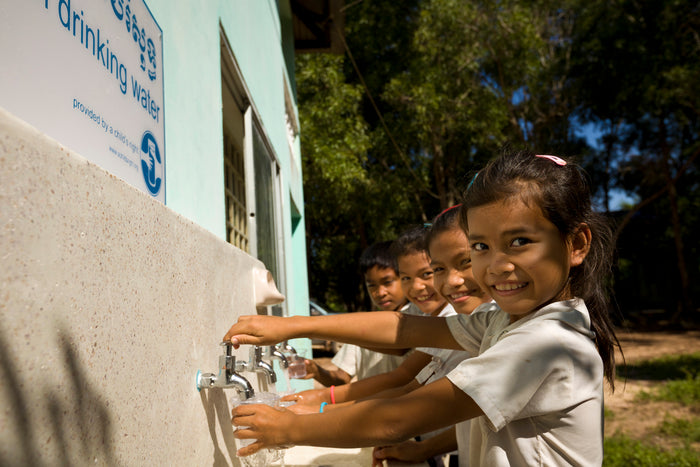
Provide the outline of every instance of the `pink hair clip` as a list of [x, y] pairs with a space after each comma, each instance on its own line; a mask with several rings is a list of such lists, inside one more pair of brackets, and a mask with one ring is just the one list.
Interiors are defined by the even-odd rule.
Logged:
[[563, 159], [559, 157], [551, 155], [536, 155], [536, 157], [547, 159], [551, 160], [551, 161], [560, 166], [564, 166], [568, 163]]

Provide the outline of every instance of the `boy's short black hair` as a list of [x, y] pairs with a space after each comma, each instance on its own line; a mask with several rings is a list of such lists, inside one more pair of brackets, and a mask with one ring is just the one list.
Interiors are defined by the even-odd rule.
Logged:
[[391, 247], [394, 241], [384, 241], [372, 244], [363, 251], [359, 259], [359, 267], [361, 274], [365, 275], [367, 271], [375, 266], [381, 268], [389, 268], [394, 270], [396, 274], [398, 274], [396, 262], [391, 250]]
[[391, 248], [392, 254], [396, 262], [399, 257], [411, 254], [426, 252], [427, 249], [425, 243], [427, 230], [424, 225], [415, 225], [403, 231], [393, 243]]

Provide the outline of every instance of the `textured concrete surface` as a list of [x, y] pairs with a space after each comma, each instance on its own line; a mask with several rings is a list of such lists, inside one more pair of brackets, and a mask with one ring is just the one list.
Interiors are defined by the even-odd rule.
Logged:
[[[0, 108], [0, 378], [0, 465], [127, 465], [238, 466], [228, 401], [237, 393], [232, 389], [195, 390], [196, 371], [217, 373], [221, 337], [240, 314], [255, 314], [254, 271], [264, 265], [64, 147]], [[286, 451], [286, 466], [371, 466], [371, 449], [337, 449], [297, 446]], [[251, 373], [245, 373], [256, 391], [275, 390]], [[248, 359], [248, 347], [235, 352], [237, 358]]]
[[[239, 314], [255, 314], [252, 270], [262, 264], [52, 140], [0, 108], [0, 376], [0, 465], [237, 465], [228, 402], [235, 390], [196, 391], [195, 372], [217, 372], [220, 339]], [[246, 374], [256, 390], [261, 388], [253, 374]], [[247, 358], [247, 348], [236, 352], [237, 357]]]

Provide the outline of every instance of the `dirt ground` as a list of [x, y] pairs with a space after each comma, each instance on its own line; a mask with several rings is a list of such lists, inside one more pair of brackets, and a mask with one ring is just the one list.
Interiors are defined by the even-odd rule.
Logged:
[[[606, 391], [605, 408], [614, 414], [606, 419], [605, 430], [606, 437], [620, 432], [634, 439], [642, 440], [666, 447], [678, 447], [655, 434], [657, 426], [668, 416], [685, 419], [691, 419], [700, 415], [697, 408], [684, 407], [674, 403], [649, 401], [643, 402], [635, 401], [635, 395], [642, 390], [649, 391], [652, 386], [662, 384], [658, 382], [632, 380], [624, 381], [618, 380], [614, 394]], [[617, 332], [627, 364], [671, 355], [690, 354], [700, 351], [700, 330], [679, 332]], [[623, 361], [617, 354], [615, 359], [618, 364]]]
[[[683, 407], [677, 404], [662, 402], [639, 402], [634, 400], [637, 393], [641, 390], [649, 391], [652, 386], [662, 383], [656, 382], [628, 380], [630, 381], [617, 380], [615, 393], [611, 393], [608, 387], [605, 396], [605, 407], [614, 416], [606, 418], [605, 429], [606, 437], [619, 432], [632, 438], [667, 447], [674, 447], [670, 441], [659, 438], [655, 433], [657, 427], [667, 415], [677, 418], [689, 419], [699, 416], [698, 408]], [[669, 355], [676, 355], [700, 352], [700, 330], [679, 332], [617, 332], [627, 364]], [[326, 354], [315, 359], [320, 365], [329, 368], [335, 368]], [[616, 361], [619, 365], [623, 360], [616, 353]], [[316, 389], [323, 387], [315, 382]]]

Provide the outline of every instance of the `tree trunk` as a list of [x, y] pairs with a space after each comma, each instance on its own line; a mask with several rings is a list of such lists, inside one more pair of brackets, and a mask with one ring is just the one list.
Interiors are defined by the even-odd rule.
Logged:
[[684, 316], [692, 320], [694, 310], [691, 299], [689, 284], [689, 278], [684, 255], [684, 247], [681, 232], [680, 217], [678, 211], [678, 200], [676, 187], [671, 174], [670, 166], [670, 152], [668, 147], [664, 144], [662, 149], [663, 155], [663, 164], [664, 176], [668, 189], [668, 197], [670, 209], [671, 220], [671, 224], [673, 231], [681, 289], [681, 293], [680, 302], [676, 312], [672, 315], [672, 323], [679, 324]]

